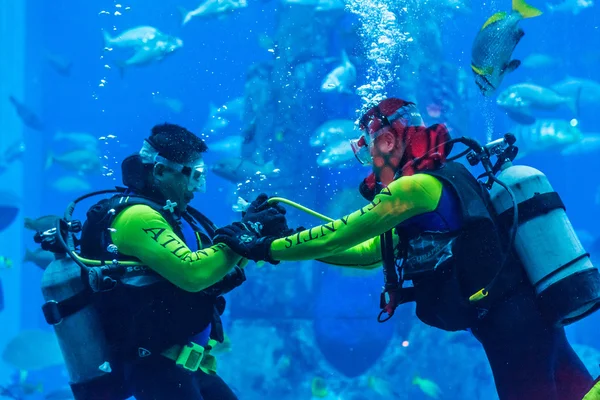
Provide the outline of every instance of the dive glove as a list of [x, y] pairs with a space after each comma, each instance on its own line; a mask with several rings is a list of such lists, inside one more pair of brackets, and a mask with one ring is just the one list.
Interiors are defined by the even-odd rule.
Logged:
[[278, 237], [272, 236], [260, 236], [260, 231], [255, 224], [235, 222], [233, 224], [217, 229], [213, 241], [215, 243], [224, 243], [236, 253], [245, 258], [254, 261], [265, 261], [275, 265], [280, 263], [270, 257], [270, 249], [271, 243]]
[[269, 203], [267, 194], [261, 193], [255, 200], [251, 202], [246, 211], [242, 213], [242, 223], [250, 225], [259, 236], [281, 236], [289, 230], [285, 216], [286, 211], [284, 207], [276, 203]]

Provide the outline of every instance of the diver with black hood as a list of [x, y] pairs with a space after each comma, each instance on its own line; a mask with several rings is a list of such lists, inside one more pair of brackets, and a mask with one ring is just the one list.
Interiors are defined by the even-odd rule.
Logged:
[[[189, 205], [195, 194], [205, 190], [205, 167], [202, 155], [207, 149], [205, 142], [183, 127], [171, 124], [154, 126], [139, 153], [126, 158], [122, 163], [124, 188], [96, 193], [117, 192], [114, 196], [100, 201], [89, 209], [84, 226], [70, 219], [76, 200], [56, 229], [37, 236], [43, 247], [54, 248], [57, 258], [45, 271], [42, 287], [46, 303], [43, 308], [46, 320], [54, 326], [69, 372], [71, 388], [77, 400], [105, 399], [116, 400], [133, 396], [139, 400], [206, 399], [225, 400], [238, 398], [216, 372], [216, 361], [210, 350], [215, 343], [224, 341], [220, 317], [225, 307], [224, 294], [242, 284], [245, 278], [242, 267], [248, 262], [223, 244], [212, 244], [212, 238], [216, 228], [209, 219]], [[240, 221], [257, 235], [291, 233], [287, 227], [283, 208], [266, 202], [267, 196], [261, 193], [251, 205]], [[73, 235], [81, 230], [80, 240]]]

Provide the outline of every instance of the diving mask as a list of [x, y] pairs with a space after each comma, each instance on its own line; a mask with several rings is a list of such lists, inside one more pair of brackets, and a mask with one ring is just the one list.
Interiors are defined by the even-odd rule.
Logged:
[[181, 173], [188, 178], [188, 191], [193, 192], [206, 192], [206, 168], [203, 160], [200, 158], [188, 164], [182, 164], [171, 161], [160, 155], [149, 142], [145, 140], [142, 148], [139, 153], [144, 163], [159, 163], [169, 167]]

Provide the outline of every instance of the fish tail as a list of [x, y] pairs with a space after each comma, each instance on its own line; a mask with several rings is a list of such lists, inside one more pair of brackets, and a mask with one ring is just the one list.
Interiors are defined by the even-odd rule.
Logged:
[[104, 30], [102, 31], [105, 45], [105, 47], [108, 47], [112, 44], [113, 40], [109, 33], [106, 31]]
[[177, 7], [183, 19], [182, 22], [182, 26], [187, 24], [191, 19], [191, 18], [188, 11], [184, 7], [180, 6], [178, 7]]
[[519, 13], [522, 18], [531, 18], [536, 17], [542, 14], [542, 11], [528, 4], [527, 4], [525, 0], [512, 0], [512, 10]]

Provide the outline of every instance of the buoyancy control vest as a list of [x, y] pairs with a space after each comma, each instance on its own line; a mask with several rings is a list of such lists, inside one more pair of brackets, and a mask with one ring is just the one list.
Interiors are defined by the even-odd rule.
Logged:
[[[193, 293], [182, 290], [147, 267], [140, 266], [132, 276], [123, 278], [115, 288], [108, 291], [97, 293], [97, 305], [107, 339], [117, 357], [126, 360], [151, 354], [158, 354], [173, 345], [183, 345], [189, 342], [192, 337], [205, 329], [212, 323], [211, 337], [218, 341], [223, 341], [223, 331], [220, 317], [225, 307], [225, 300], [220, 294], [224, 292], [216, 285], [201, 292]], [[145, 205], [160, 213], [180, 239], [186, 242], [178, 218], [172, 212], [165, 210], [164, 206], [147, 198], [134, 195], [119, 194], [111, 198], [102, 200], [90, 208], [87, 214], [87, 219], [83, 226], [80, 244], [82, 257], [101, 260], [109, 264], [114, 260], [121, 261], [136, 261], [136, 259], [119, 253], [117, 248], [112, 242], [109, 228], [117, 215], [125, 209], [134, 205]], [[189, 208], [187, 212], [180, 216], [187, 221], [196, 233], [199, 249], [212, 245], [210, 237], [216, 228], [209, 220], [196, 210]], [[239, 282], [234, 282], [232, 286], [239, 286], [243, 280]]]
[[420, 172], [433, 176], [441, 181], [444, 188], [451, 190], [458, 200], [460, 212], [461, 227], [457, 231], [445, 232], [425, 232], [415, 233], [409, 236], [403, 232], [400, 226], [395, 229], [400, 238], [395, 257], [405, 259], [401, 265], [402, 279], [412, 281], [414, 287], [413, 294], [418, 318], [426, 324], [448, 331], [464, 330], [471, 327], [486, 314], [493, 302], [506, 295], [509, 290], [525, 280], [523, 271], [515, 257], [510, 257], [510, 263], [502, 271], [498, 279], [497, 290], [475, 306], [469, 302], [469, 297], [483, 287], [495, 277], [502, 266], [506, 238], [497, 227], [496, 217], [490, 205], [488, 192], [461, 163], [449, 162], [439, 169]]

